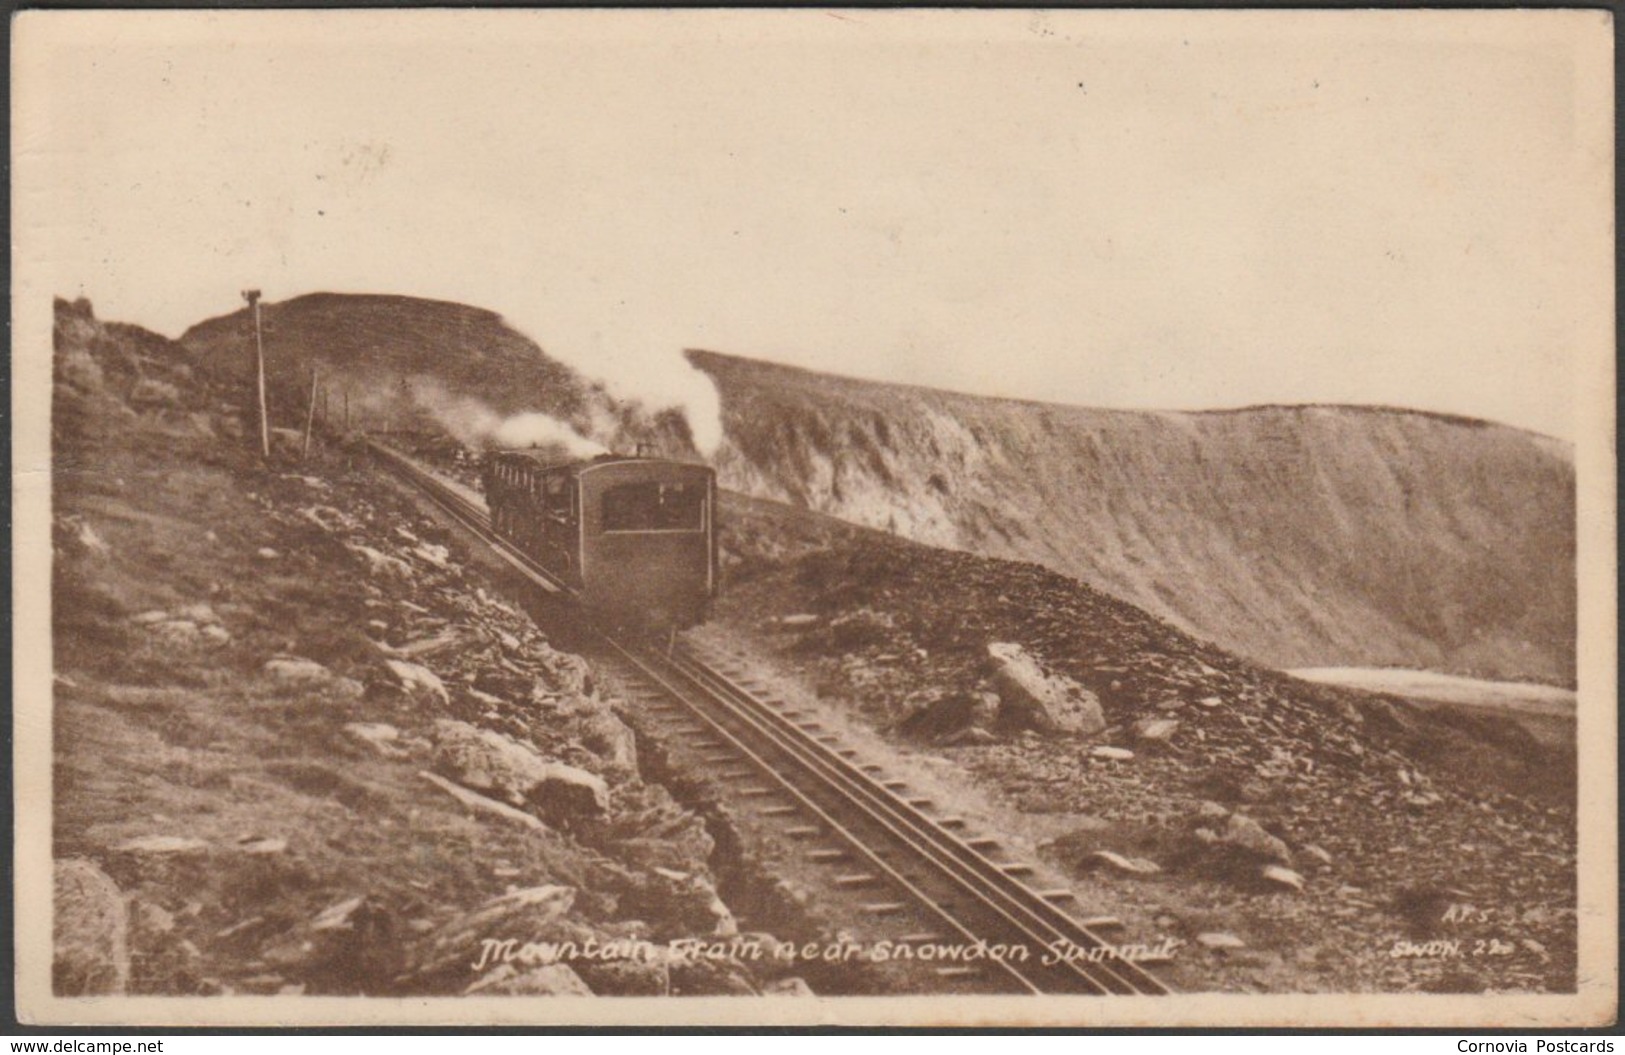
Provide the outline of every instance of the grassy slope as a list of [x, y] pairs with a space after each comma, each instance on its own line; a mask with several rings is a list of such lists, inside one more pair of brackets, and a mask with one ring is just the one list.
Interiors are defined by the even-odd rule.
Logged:
[[833, 377], [709, 353], [690, 355], [719, 385], [728, 440], [717, 461], [725, 484], [936, 544], [1037, 562], [1089, 583], [1231, 649], [1273, 666], [1397, 665], [1571, 684], [1575, 635], [1572, 458], [1557, 442], [1497, 425], [1405, 411], [1327, 407], [1265, 408], [1219, 413], [1119, 412], [992, 399]]

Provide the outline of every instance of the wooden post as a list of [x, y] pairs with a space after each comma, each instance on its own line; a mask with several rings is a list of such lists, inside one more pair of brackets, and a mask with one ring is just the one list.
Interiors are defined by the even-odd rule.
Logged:
[[307, 419], [304, 434], [301, 455], [301, 462], [307, 458], [310, 445], [317, 395], [318, 373], [314, 366], [311, 375], [311, 388], [307, 411]]
[[243, 296], [252, 309], [255, 336], [257, 388], [257, 398], [262, 450], [262, 458], [268, 461], [271, 453], [269, 431], [266, 388], [265, 365], [261, 327], [260, 299], [261, 291], [256, 289], [243, 291]]
[[346, 387], [343, 394], [343, 424], [345, 433], [348, 434], [350, 430], [350, 410], [349, 389]]

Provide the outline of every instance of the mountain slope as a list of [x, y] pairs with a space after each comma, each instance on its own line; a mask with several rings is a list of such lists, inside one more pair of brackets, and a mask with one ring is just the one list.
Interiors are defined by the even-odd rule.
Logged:
[[[682, 412], [672, 409], [656, 410], [610, 395], [602, 384], [582, 377], [490, 311], [461, 304], [394, 295], [314, 293], [260, 306], [273, 423], [301, 426], [309, 394], [310, 368], [319, 367], [335, 415], [348, 393], [356, 427], [374, 429], [420, 428], [432, 421], [467, 442], [476, 418], [542, 413], [565, 424], [580, 435], [607, 446], [630, 450], [643, 442], [675, 457], [694, 457], [692, 437]], [[252, 398], [254, 332], [250, 311], [243, 309], [189, 327], [179, 340], [216, 384], [240, 381], [245, 402]]]
[[721, 397], [726, 441], [716, 460], [726, 487], [780, 499], [927, 542], [990, 555], [1035, 561], [1116, 595], [1234, 651], [1273, 666], [1345, 665], [1418, 667], [1479, 676], [1572, 682], [1575, 625], [1574, 478], [1571, 453], [1555, 440], [1490, 423], [1401, 410], [1341, 407], [1266, 407], [1203, 413], [1112, 411], [993, 399], [836, 377], [706, 352], [690, 352], [691, 361], [714, 379]]

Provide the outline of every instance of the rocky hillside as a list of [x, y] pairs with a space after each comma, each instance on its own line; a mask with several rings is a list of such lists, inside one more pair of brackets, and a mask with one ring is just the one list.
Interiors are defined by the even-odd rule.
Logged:
[[1575, 631], [1574, 476], [1571, 451], [1558, 441], [1490, 423], [1401, 410], [1310, 406], [1199, 413], [1110, 411], [986, 398], [836, 377], [706, 352], [692, 352], [690, 359], [713, 378], [721, 395], [726, 441], [716, 460], [725, 485], [937, 545], [1035, 562], [1088, 583], [1229, 649], [1271, 666], [1401, 666], [1499, 678], [1573, 684]]
[[[1117, 599], [1040, 566], [953, 552], [755, 501], [734, 501], [724, 511], [730, 584], [706, 633], [809, 686], [823, 706], [956, 773], [1005, 809], [997, 829], [1003, 841], [1024, 841], [1067, 880], [1089, 910], [1121, 919], [1142, 939], [1186, 941], [1173, 975], [1180, 988], [1294, 992], [1564, 990], [1574, 986], [1575, 910], [1574, 745], [1545, 746], [1513, 723], [1477, 714], [1422, 710], [1396, 698], [1305, 682], [1251, 664]], [[1435, 940], [1459, 942], [1471, 954], [1413, 956], [1407, 951]]]
[[[622, 719], [623, 707], [580, 657], [561, 651], [500, 593], [493, 577], [459, 559], [453, 538], [353, 453], [318, 442], [307, 461], [284, 439], [268, 467], [245, 439], [242, 415], [183, 346], [137, 328], [98, 322], [87, 303], [57, 304], [53, 422], [53, 846], [56, 873], [54, 990], [59, 994], [563, 995], [759, 993], [786, 979], [722, 959], [688, 961], [661, 954], [671, 941], [731, 937], [738, 922], [720, 895], [734, 866], [718, 850], [710, 822], [673, 799]], [[652, 954], [552, 962], [482, 959], [486, 938], [655, 948]]]

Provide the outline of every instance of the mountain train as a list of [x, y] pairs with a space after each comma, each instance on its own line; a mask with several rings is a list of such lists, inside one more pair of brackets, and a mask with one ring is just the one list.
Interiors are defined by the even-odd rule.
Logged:
[[493, 452], [484, 459], [482, 482], [494, 529], [569, 587], [594, 616], [617, 627], [647, 631], [682, 630], [706, 620], [718, 586], [715, 472], [706, 466], [640, 456], [604, 455], [585, 461], [546, 465], [537, 454], [521, 450]]

